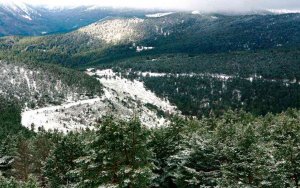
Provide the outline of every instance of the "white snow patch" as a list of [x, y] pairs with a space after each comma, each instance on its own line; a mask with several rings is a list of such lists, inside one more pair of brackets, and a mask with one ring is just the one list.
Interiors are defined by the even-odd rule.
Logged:
[[268, 11], [275, 14], [295, 14], [300, 13], [300, 10], [296, 10], [284, 9], [270, 9], [266, 10]]
[[152, 50], [155, 48], [153, 47], [149, 47], [141, 46], [137, 46], [136, 48], [136, 52], [140, 52], [145, 51]]
[[35, 131], [38, 131], [38, 129], [43, 127], [46, 131], [53, 130], [57, 130], [65, 133], [69, 130], [78, 130], [86, 128], [86, 126], [82, 124], [78, 123], [70, 118], [71, 119], [67, 119], [67, 117], [63, 115], [62, 117], [62, 113], [63, 114], [65, 109], [67, 109], [82, 105], [95, 104], [98, 100], [99, 102], [100, 98], [94, 98], [96, 99], [81, 100], [83, 101], [73, 102], [69, 103], [58, 106], [53, 106], [42, 108], [41, 109], [24, 111], [22, 114], [22, 119], [21, 124], [29, 129], [34, 128]]
[[222, 80], [227, 80], [233, 78], [234, 78], [234, 76], [222, 74], [218, 74], [202, 73], [182, 73], [178, 74], [168, 73], [164, 73], [146, 72], [135, 72], [135, 74], [136, 74], [143, 77], [159, 77], [172, 76], [181, 77], [185, 77], [204, 76], [202, 77], [207, 76], [215, 78]]
[[22, 17], [28, 20], [32, 21], [32, 18], [30, 16], [26, 15], [22, 15]]
[[169, 101], [162, 100], [153, 93], [145, 88], [144, 83], [136, 80], [132, 81], [124, 78], [122, 78], [111, 70], [112, 69], [109, 69], [105, 70], [97, 70], [96, 73], [92, 73], [88, 72], [89, 75], [95, 75], [100, 76], [100, 81], [105, 87], [116, 90], [120, 95], [125, 92], [126, 93], [130, 95], [133, 99], [135, 98], [143, 102], [144, 103], [150, 103], [162, 108], [165, 111], [170, 111], [174, 112], [177, 108], [174, 106], [170, 105]]
[[197, 15], [201, 15], [201, 12], [196, 10], [191, 12], [193, 13], [191, 14]]
[[110, 44], [117, 44], [121, 43], [125, 41], [132, 41], [130, 42], [136, 41], [144, 37], [144, 32], [137, 30], [137, 28], [144, 20], [139, 18], [123, 19], [119, 18], [121, 19], [110, 19], [105, 21], [101, 21], [80, 29], [76, 32], [82, 33], [90, 37], [92, 41], [93, 40], [96, 39], [104, 42]]
[[178, 77], [193, 77], [197, 76], [204, 77], [208, 77], [215, 78], [222, 81], [228, 81], [226, 80], [237, 78], [250, 81], [251, 82], [253, 82], [255, 80], [260, 80], [268, 82], [282, 82], [286, 84], [299, 84], [300, 86], [300, 82], [297, 82], [297, 79], [295, 78], [291, 80], [287, 79], [272, 79], [264, 78], [263, 76], [255, 74], [249, 77], [241, 77], [233, 75], [220, 74], [204, 73], [182, 73], [178, 74], [170, 73], [164, 73], [146, 72], [132, 72], [138, 76], [143, 77], [169, 77], [173, 76]]
[[149, 14], [145, 15], [146, 17], [151, 18], [157, 18], [167, 16], [175, 13], [173, 12], [165, 12], [167, 13], [163, 13]]

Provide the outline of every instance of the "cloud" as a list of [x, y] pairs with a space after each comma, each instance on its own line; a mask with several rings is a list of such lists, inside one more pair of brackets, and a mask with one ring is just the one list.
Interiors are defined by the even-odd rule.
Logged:
[[300, 0], [229, 0], [231, 1], [225, 0], [199, 0], [197, 1], [193, 1], [191, 5], [191, 7], [198, 7], [199, 10], [208, 11], [249, 11], [253, 10], [272, 9], [300, 9]]
[[[192, 10], [197, 10], [209, 12], [220, 11], [246, 11], [266, 9], [300, 9], [300, 0], [13, 0], [15, 1], [21, 1], [30, 4], [40, 5], [43, 4], [49, 6], [67, 6], [90, 5], [108, 6], [117, 7], [142, 8], [146, 8], [151, 9], [155, 8], [166, 9]], [[0, 1], [13, 1], [11, 0], [0, 0]]]

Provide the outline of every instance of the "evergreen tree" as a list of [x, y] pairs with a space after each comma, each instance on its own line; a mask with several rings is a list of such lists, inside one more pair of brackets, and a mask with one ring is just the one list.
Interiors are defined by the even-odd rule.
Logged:
[[77, 180], [71, 175], [70, 176], [69, 172], [75, 169], [75, 164], [74, 160], [78, 158], [83, 155], [83, 146], [80, 138], [82, 138], [76, 133], [70, 133], [62, 138], [62, 139], [54, 148], [51, 152], [49, 157], [46, 162], [44, 169], [44, 175], [47, 177], [49, 184], [50, 187], [57, 187], [70, 185], [75, 184]]
[[152, 183], [152, 186], [157, 187], [171, 187], [175, 186], [174, 177], [173, 171], [176, 166], [171, 166], [168, 164], [168, 160], [171, 156], [176, 154], [180, 149], [181, 144], [183, 141], [184, 134], [184, 130], [188, 125], [189, 122], [177, 117], [172, 119], [172, 123], [168, 126], [159, 128], [151, 129], [152, 133], [150, 139], [149, 145], [154, 153], [154, 157], [153, 162], [155, 165], [154, 173], [156, 174], [155, 178]]
[[33, 172], [33, 166], [32, 166], [34, 158], [33, 158], [29, 140], [27, 140], [24, 138], [20, 138], [19, 143], [18, 141], [17, 149], [15, 157], [15, 160], [13, 164], [14, 174], [16, 178], [22, 181], [27, 182], [29, 178], [29, 177]]
[[149, 186], [151, 181], [152, 176], [150, 159], [151, 155], [147, 147], [148, 132], [145, 127], [141, 125], [140, 121], [134, 120], [127, 122], [115, 120], [111, 117], [106, 119], [96, 132], [95, 138], [87, 145], [86, 156], [78, 159], [77, 162], [80, 166], [80, 168], [73, 172], [77, 173], [81, 179], [79, 187], [96, 187], [103, 186], [107, 187], [111, 186], [120, 187], [133, 187], [140, 188]]
[[278, 172], [284, 183], [284, 186], [289, 187], [299, 187], [300, 185], [300, 125], [300, 115], [299, 111], [289, 110], [285, 113], [277, 116], [273, 116], [271, 122], [268, 122], [270, 130], [271, 140], [273, 144], [274, 152], [274, 157], [276, 161], [276, 167], [278, 170]]
[[183, 143], [180, 147], [183, 148], [177, 154], [170, 157], [169, 161], [169, 166], [174, 166], [176, 167], [173, 172], [174, 180], [176, 183], [177, 187], [196, 187], [194, 188], [203, 187], [214, 187], [218, 185], [217, 180], [221, 177], [220, 160], [219, 154], [217, 149], [214, 145], [212, 138], [207, 138], [203, 135], [195, 133], [185, 139]]
[[33, 139], [32, 144], [32, 153], [34, 158], [33, 163], [33, 169], [34, 174], [38, 179], [40, 183], [42, 186], [46, 186], [46, 178], [43, 173], [43, 168], [46, 163], [48, 157], [49, 157], [51, 149], [52, 149], [53, 145], [53, 144], [50, 139], [51, 138], [48, 138], [47, 134], [43, 133], [40, 133]]

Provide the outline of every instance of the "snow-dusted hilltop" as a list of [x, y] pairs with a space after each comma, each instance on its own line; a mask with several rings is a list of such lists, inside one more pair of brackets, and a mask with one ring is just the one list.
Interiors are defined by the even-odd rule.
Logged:
[[74, 34], [84, 35], [88, 36], [92, 39], [96, 39], [109, 44], [117, 44], [123, 42], [133, 42], [143, 38], [144, 34], [143, 30], [139, 30], [140, 23], [141, 24], [145, 20], [138, 18], [133, 18], [129, 19], [111, 19], [103, 21], [100, 21], [96, 23], [80, 29]]

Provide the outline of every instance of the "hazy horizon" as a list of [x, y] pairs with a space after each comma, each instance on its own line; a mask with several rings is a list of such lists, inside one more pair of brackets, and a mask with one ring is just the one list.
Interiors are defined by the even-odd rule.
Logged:
[[81, 5], [90, 6], [97, 6], [121, 8], [127, 8], [150, 9], [163, 9], [186, 10], [197, 10], [207, 12], [221, 11], [234, 12], [239, 12], [260, 10], [273, 9], [281, 9], [296, 10], [300, 10], [300, 0], [284, 0], [286, 1], [278, 0], [231, 0], [229, 4], [228, 1], [224, 0], [160, 0], [128, 0], [124, 1], [118, 0], [103, 1], [91, 0], [78, 0], [75, 2], [71, 0], [20, 0], [0, 0], [3, 3], [7, 3], [20, 2], [33, 5], [41, 5], [51, 7], [79, 6]]

